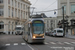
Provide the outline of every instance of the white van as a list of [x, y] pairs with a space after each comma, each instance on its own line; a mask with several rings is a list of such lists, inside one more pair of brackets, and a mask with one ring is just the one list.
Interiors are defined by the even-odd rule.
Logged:
[[64, 36], [63, 28], [58, 28], [54, 29], [52, 36], [53, 35], [54, 36]]
[[22, 35], [24, 32], [24, 26], [20, 25], [16, 25], [15, 30], [15, 34], [18, 35]]

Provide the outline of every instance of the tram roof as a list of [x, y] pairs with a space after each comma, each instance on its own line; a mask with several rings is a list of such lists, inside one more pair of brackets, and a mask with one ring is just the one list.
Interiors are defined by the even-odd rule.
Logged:
[[31, 18], [44, 18], [40, 15], [32, 15]]

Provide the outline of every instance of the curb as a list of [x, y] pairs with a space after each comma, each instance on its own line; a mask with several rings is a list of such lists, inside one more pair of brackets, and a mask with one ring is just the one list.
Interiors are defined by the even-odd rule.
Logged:
[[66, 37], [64, 38], [71, 39], [75, 40], [75, 38]]

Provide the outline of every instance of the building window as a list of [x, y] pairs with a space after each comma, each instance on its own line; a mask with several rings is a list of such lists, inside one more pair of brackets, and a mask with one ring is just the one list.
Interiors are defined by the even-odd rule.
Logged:
[[19, 2], [18, 5], [18, 9], [20, 5], [20, 4]]
[[8, 0], [8, 4], [10, 4], [10, 0]]
[[14, 22], [12, 22], [12, 32], [13, 30], [13, 26]]
[[[64, 14], [66, 14], [66, 5], [64, 5]], [[63, 15], [63, 11], [62, 9], [62, 13]]]
[[27, 6], [26, 4], [26, 8], [27, 10]]
[[16, 25], [19, 23], [15, 22], [15, 26]]
[[0, 3], [3, 3], [3, 0], [0, 0]]
[[71, 5], [71, 13], [75, 13], [75, 5]]
[[49, 24], [48, 26], [49, 22], [47, 19], [47, 27], [49, 27]]
[[13, 16], [13, 12], [14, 10], [12, 8], [12, 18]]
[[9, 31], [10, 29], [10, 20], [8, 24], [9, 25], [8, 28]]
[[12, 1], [12, 7], [13, 5], [13, 0]]
[[8, 8], [8, 16], [10, 16], [10, 8]]
[[27, 16], [27, 11], [26, 14]]
[[21, 4], [21, 10], [22, 8], [22, 2]]
[[15, 10], [15, 17], [17, 17], [17, 10]]
[[15, 1], [15, 8], [17, 5], [17, 1]]
[[25, 19], [24, 16], [24, 11], [23, 14], [23, 19]]
[[4, 29], [4, 22], [0, 22], [0, 29]]
[[22, 18], [22, 10], [21, 12], [21, 20]]
[[23, 9], [25, 10], [25, 5], [23, 5]]
[[20, 19], [20, 11], [19, 9], [18, 16]]
[[0, 8], [0, 16], [3, 16], [3, 8]]

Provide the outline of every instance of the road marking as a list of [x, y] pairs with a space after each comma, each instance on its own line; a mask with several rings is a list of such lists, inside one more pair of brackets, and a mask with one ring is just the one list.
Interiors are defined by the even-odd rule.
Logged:
[[63, 42], [66, 44], [71, 44], [68, 42]]
[[14, 45], [18, 45], [18, 43], [14, 43]]
[[53, 44], [55, 44], [57, 43], [51, 42], [49, 43]]
[[25, 43], [21, 43], [21, 45], [27, 45]]
[[10, 44], [5, 44], [5, 46], [10, 46]]
[[46, 41], [45, 44], [48, 44]]
[[34, 50], [32, 47], [28, 45], [29, 48], [31, 48], [31, 50]]
[[74, 44], [75, 44], [75, 42], [70, 42]]
[[57, 43], [62, 45], [64, 43], [59, 42]]

